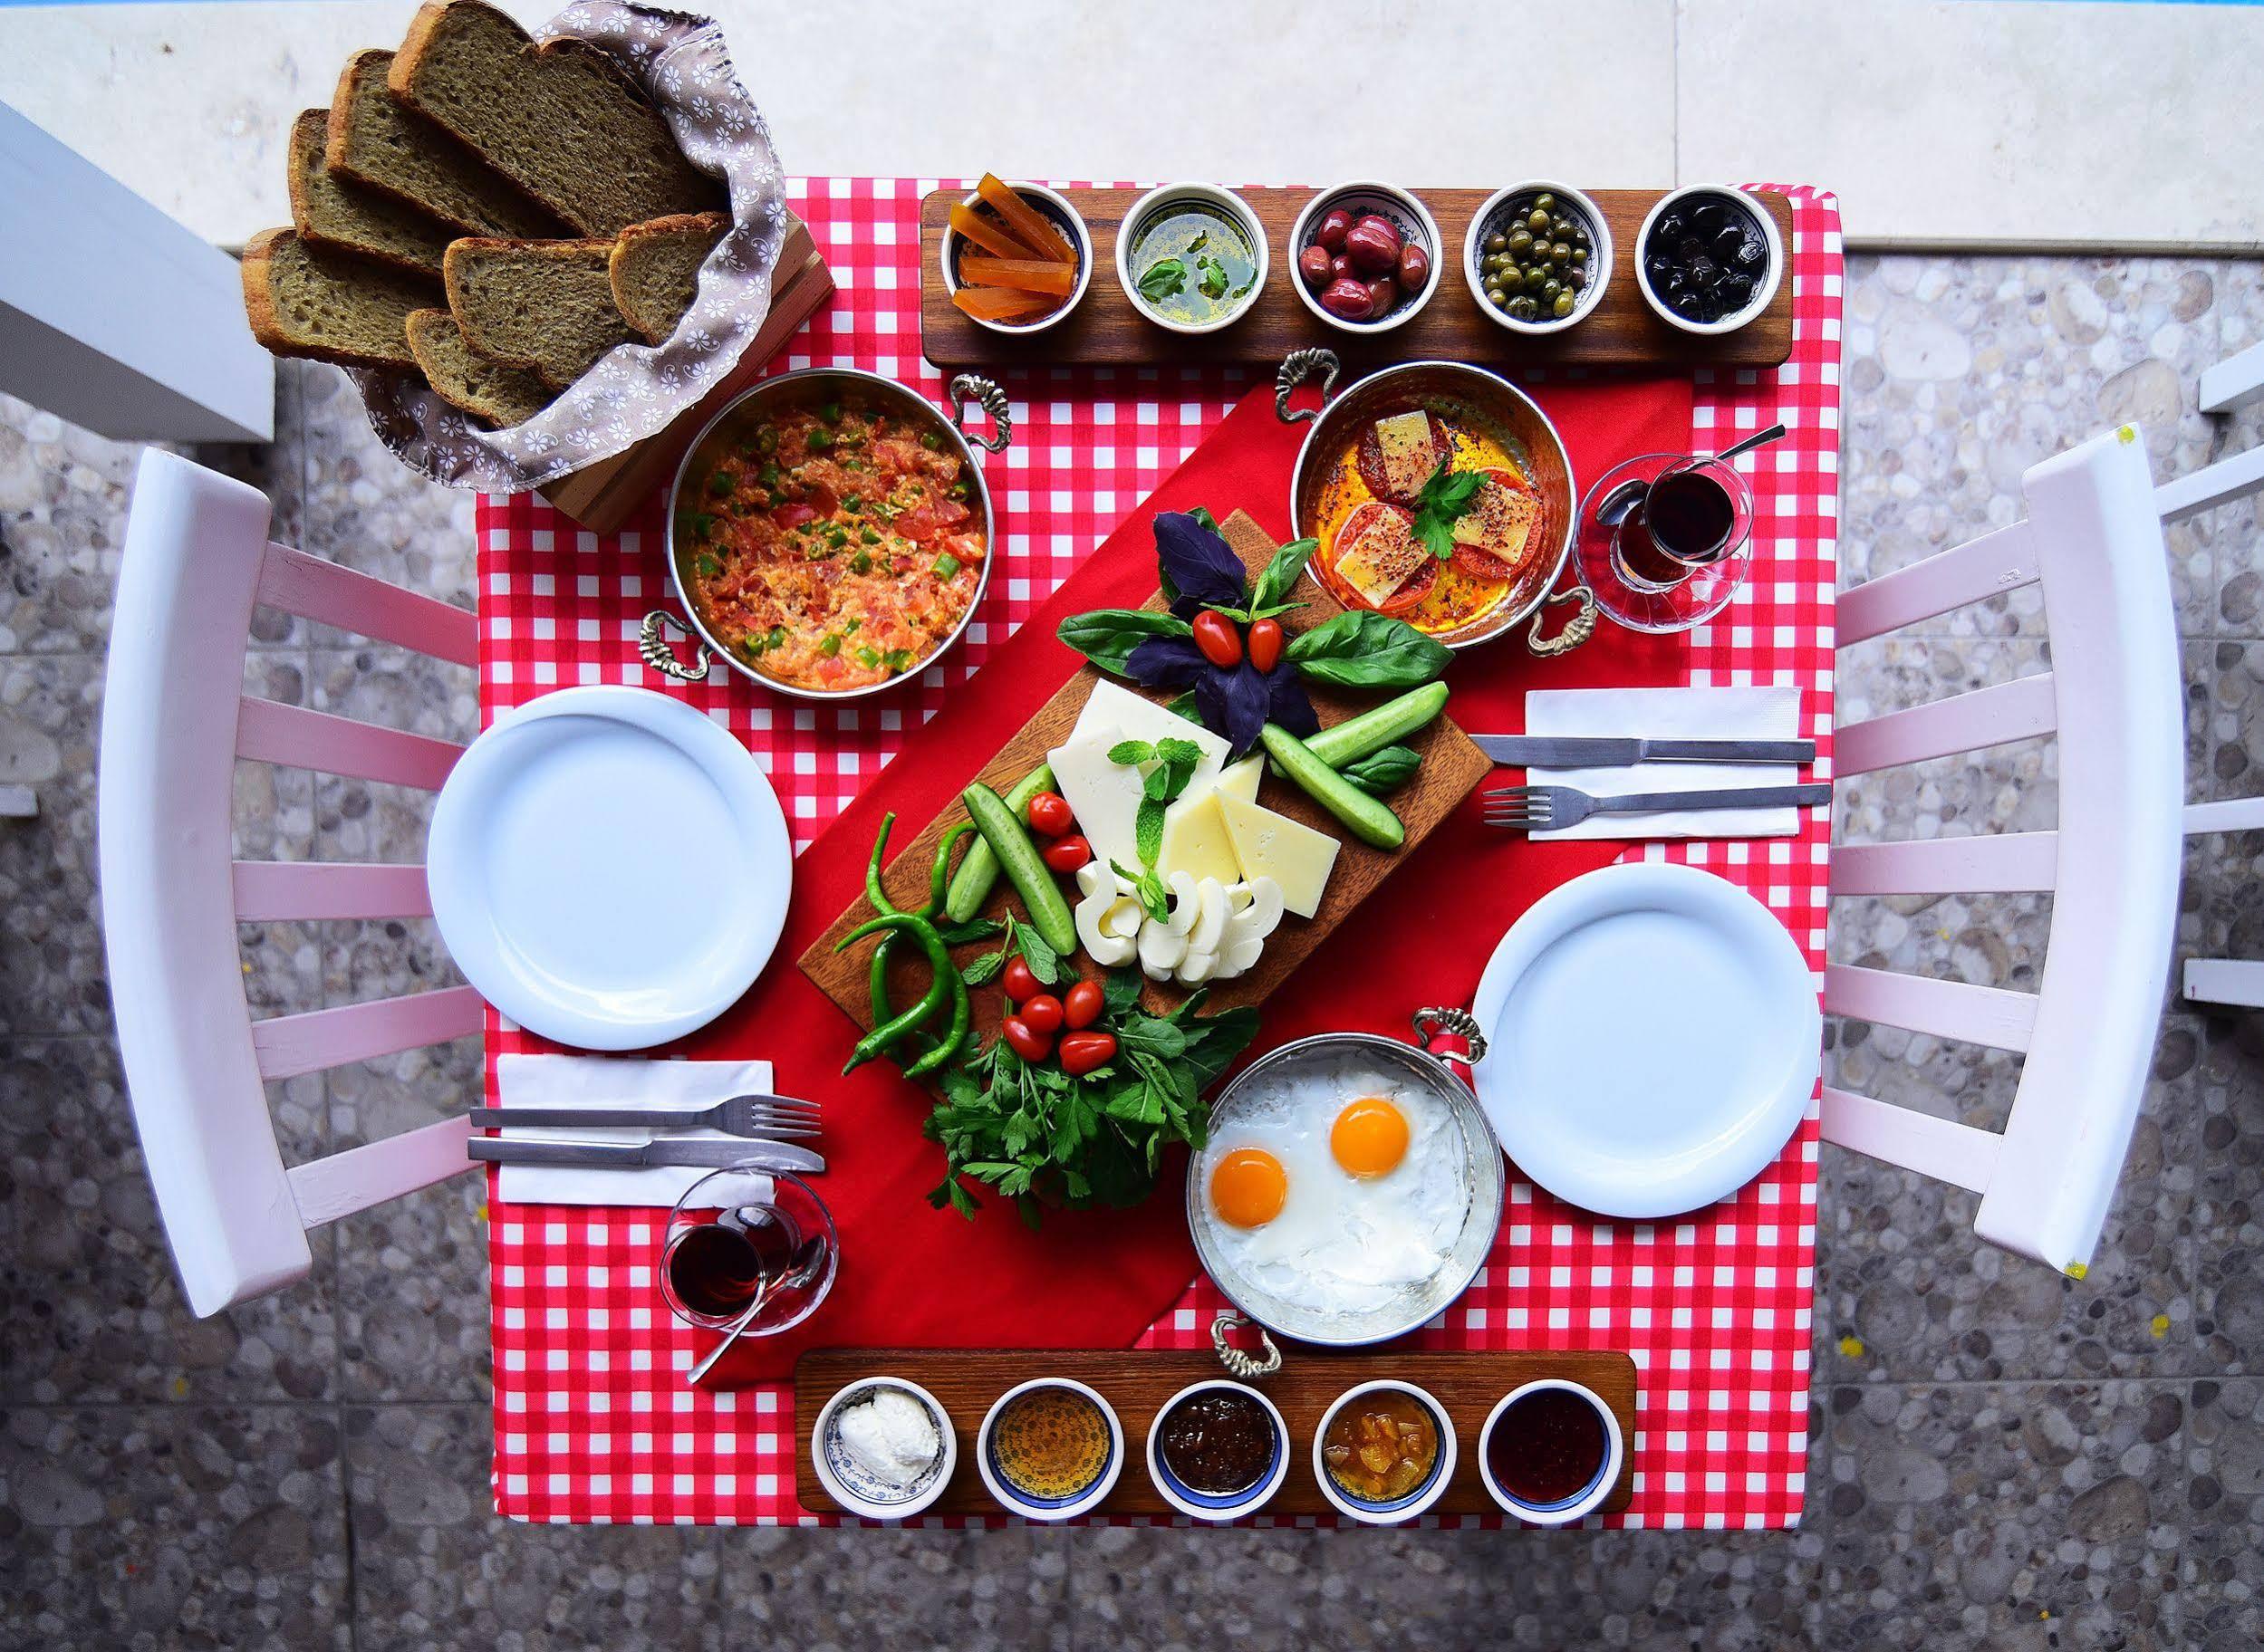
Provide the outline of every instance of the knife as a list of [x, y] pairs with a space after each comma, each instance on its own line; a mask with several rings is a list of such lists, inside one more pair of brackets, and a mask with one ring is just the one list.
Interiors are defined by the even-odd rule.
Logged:
[[775, 1169], [807, 1175], [823, 1173], [827, 1167], [824, 1157], [805, 1148], [765, 1140], [660, 1138], [642, 1142], [609, 1142], [515, 1138], [473, 1136], [466, 1143], [470, 1159], [500, 1164], [558, 1167], [631, 1168], [662, 1167]]
[[1496, 764], [1530, 767], [1621, 767], [1646, 761], [1808, 764], [1816, 758], [1816, 745], [1812, 740], [1648, 739], [1612, 737], [1512, 735], [1476, 734], [1469, 737]]

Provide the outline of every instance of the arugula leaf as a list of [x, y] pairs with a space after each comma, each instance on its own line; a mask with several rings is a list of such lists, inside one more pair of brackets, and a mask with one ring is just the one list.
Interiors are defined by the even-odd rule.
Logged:
[[1291, 542], [1280, 548], [1260, 572], [1253, 587], [1248, 619], [1253, 620], [1286, 610], [1280, 600], [1294, 587], [1317, 546], [1317, 539], [1306, 538]]
[[1104, 1011], [1110, 1017], [1120, 1017], [1139, 1003], [1143, 988], [1142, 977], [1138, 970], [1127, 968], [1107, 972], [1103, 984]]
[[1474, 507], [1485, 478], [1479, 471], [1449, 472], [1449, 459], [1441, 459], [1417, 494], [1414, 533], [1440, 561], [1450, 558], [1454, 545], [1452, 528], [1456, 521]]
[[1347, 610], [1291, 639], [1284, 654], [1307, 679], [1354, 687], [1417, 687], [1440, 677], [1453, 658], [1449, 649], [1402, 620], [1370, 610]]
[[1134, 1013], [1122, 1018], [1117, 1031], [1120, 1048], [1134, 1056], [1145, 1053], [1165, 1061], [1180, 1060], [1189, 1047], [1187, 1034], [1171, 1021]]
[[1173, 255], [1159, 260], [1140, 275], [1136, 283], [1141, 295], [1153, 302], [1178, 295], [1183, 291], [1188, 274], [1188, 265], [1180, 256]]
[[1141, 610], [1100, 610], [1072, 616], [1061, 622], [1056, 633], [1058, 639], [1103, 670], [1121, 676], [1135, 676], [1129, 668], [1130, 657], [1140, 645], [1153, 639], [1190, 639], [1192, 633], [1190, 622], [1170, 614]]
[[1404, 744], [1392, 744], [1382, 748], [1340, 771], [1343, 777], [1371, 795], [1381, 797], [1411, 779], [1421, 764], [1421, 755]]

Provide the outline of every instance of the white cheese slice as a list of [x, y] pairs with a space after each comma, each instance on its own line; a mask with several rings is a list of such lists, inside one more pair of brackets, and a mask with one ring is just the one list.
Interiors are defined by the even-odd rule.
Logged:
[[1220, 810], [1221, 787], [1210, 786], [1197, 794], [1190, 792], [1167, 807], [1157, 870], [1168, 881], [1175, 871], [1185, 871], [1199, 882], [1209, 878], [1223, 886], [1239, 881], [1240, 873]]
[[1106, 754], [1122, 736], [1114, 725], [1102, 725], [1072, 738], [1047, 754], [1058, 793], [1070, 804], [1080, 829], [1102, 862], [1112, 860], [1137, 872], [1136, 812], [1142, 794], [1142, 776], [1137, 768], [1111, 763]]
[[1256, 802], [1265, 760], [1262, 755], [1255, 754], [1224, 769], [1216, 782], [1218, 791], [1239, 797], [1246, 802]]
[[1378, 509], [1366, 529], [1353, 544], [1341, 552], [1334, 571], [1373, 606], [1380, 606], [1402, 586], [1431, 553], [1412, 532], [1411, 521], [1403, 513]]
[[1168, 737], [1193, 742], [1204, 754], [1182, 795], [1191, 794], [1215, 782], [1232, 750], [1224, 739], [1196, 721], [1181, 716], [1106, 677], [1097, 680], [1072, 733], [1072, 739], [1103, 725], [1117, 730], [1116, 739], [1142, 740], [1153, 744]]
[[1429, 415], [1420, 408], [1379, 419], [1376, 423], [1382, 467], [1395, 495], [1411, 499], [1437, 466]]
[[1316, 913], [1340, 846], [1336, 839], [1262, 806], [1230, 795], [1219, 796], [1219, 809], [1244, 879], [1271, 878], [1279, 887], [1286, 908], [1309, 919]]

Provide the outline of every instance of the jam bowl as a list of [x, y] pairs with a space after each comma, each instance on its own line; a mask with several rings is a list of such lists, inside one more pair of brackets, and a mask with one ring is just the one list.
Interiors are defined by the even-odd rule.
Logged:
[[[1196, 1382], [1178, 1391], [1158, 1410], [1146, 1439], [1147, 1464], [1152, 1484], [1166, 1501], [1184, 1514], [1205, 1522], [1228, 1522], [1258, 1512], [1277, 1494], [1286, 1475], [1292, 1457], [1286, 1424], [1273, 1402], [1257, 1388], [1238, 1381], [1218, 1378]], [[1222, 1491], [1204, 1491], [1167, 1456], [1167, 1426], [1184, 1403], [1201, 1403], [1207, 1397], [1237, 1397], [1260, 1408], [1270, 1436], [1263, 1457], [1254, 1457], [1256, 1474], [1245, 1484]]]

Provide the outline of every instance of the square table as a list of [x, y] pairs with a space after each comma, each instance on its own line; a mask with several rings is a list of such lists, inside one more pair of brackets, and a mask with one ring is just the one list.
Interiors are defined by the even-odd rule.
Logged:
[[[1632, 1506], [1609, 1525], [1759, 1529], [1797, 1523], [1805, 1488], [1818, 1133], [1814, 1105], [1779, 1159], [1733, 1198], [1672, 1222], [1614, 1224], [1563, 1206], [1513, 1175], [1496, 1248], [1469, 1292], [1418, 1338], [1434, 1347], [1627, 1348], [1641, 1384]], [[553, 1522], [831, 1523], [795, 1499], [793, 1391], [783, 1384], [711, 1393], [683, 1383], [701, 1341], [660, 1303], [650, 1264], [665, 1211], [502, 1205], [490, 1181], [496, 1506], [506, 1516]], [[1017, 439], [990, 469], [1000, 520], [994, 580], [960, 646], [888, 707], [805, 706], [766, 694], [723, 668], [681, 694], [747, 743], [771, 774], [799, 853], [904, 744], [908, 709], [925, 719], [1193, 447], [1251, 384], [1240, 369], [1057, 370], [1007, 377]], [[1831, 776], [1842, 246], [1834, 197], [1792, 187], [1793, 354], [1779, 370], [1697, 375], [1691, 447], [1710, 452], [1780, 419], [1790, 436], [1743, 461], [1755, 488], [1756, 567], [1731, 608], [1688, 639], [1691, 685], [1797, 685], [1820, 781]], [[482, 498], [477, 512], [482, 722], [560, 686], [654, 682], [635, 653], [640, 616], [673, 592], [660, 549], [660, 501], [619, 535], [588, 533], [532, 495]], [[792, 340], [777, 370], [844, 364], [903, 379], [940, 402], [943, 379], [919, 354], [920, 202], [939, 180], [819, 178], [795, 182], [789, 194], [832, 266], [838, 295]], [[1809, 810], [1797, 838], [1635, 846], [1622, 856], [1700, 865], [1749, 888], [1785, 922], [1822, 984], [1827, 919], [1828, 818]], [[1138, 1346], [1200, 1348], [1224, 1298], [1199, 1279]], [[495, 1058], [546, 1047], [488, 1012], [487, 1095], [496, 1100]], [[1504, 1518], [1443, 1516], [1421, 1524], [1499, 1525]], [[823, 1075], [780, 1073], [787, 1090]]]

